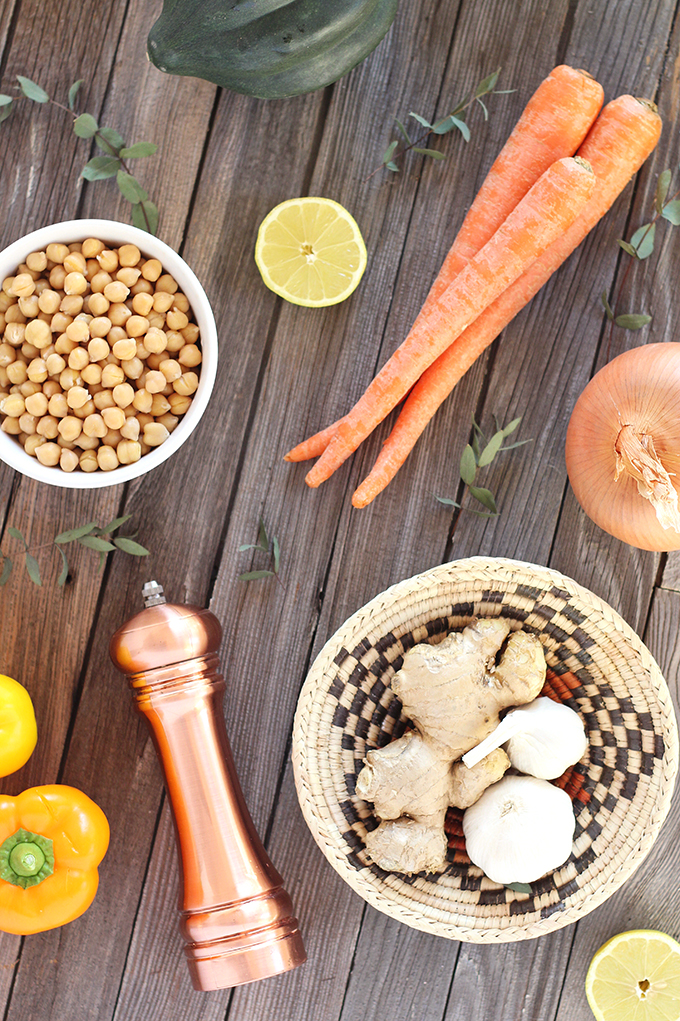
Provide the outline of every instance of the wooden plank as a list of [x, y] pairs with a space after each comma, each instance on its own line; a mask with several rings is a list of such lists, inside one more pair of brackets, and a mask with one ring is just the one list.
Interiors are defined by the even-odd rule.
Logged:
[[[664, 931], [677, 938], [680, 934], [680, 911], [676, 900], [669, 895], [669, 877], [676, 875], [680, 864], [680, 788], [676, 788], [670, 811], [657, 840], [642, 867], [604, 904], [577, 924], [572, 952], [570, 957], [556, 1021], [590, 1021], [592, 1015], [584, 994], [584, 982], [588, 965], [597, 949], [609, 938], [619, 932], [640, 928]], [[668, 683], [677, 714], [680, 703], [678, 650], [675, 641], [680, 623], [680, 594], [658, 589], [655, 594], [645, 642], [657, 660]]]

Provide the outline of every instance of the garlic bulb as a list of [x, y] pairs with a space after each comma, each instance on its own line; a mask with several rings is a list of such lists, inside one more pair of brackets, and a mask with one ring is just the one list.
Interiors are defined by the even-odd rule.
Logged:
[[472, 767], [494, 749], [504, 745], [512, 766], [521, 772], [543, 779], [554, 779], [562, 775], [566, 769], [581, 758], [588, 746], [584, 726], [579, 715], [567, 706], [546, 697], [542, 697], [507, 714], [495, 730], [485, 740], [465, 754], [461, 759], [466, 766]]
[[515, 882], [531, 883], [564, 863], [571, 854], [575, 820], [571, 800], [567, 794], [547, 781], [529, 776], [507, 776], [486, 790], [478, 801], [464, 812], [462, 823], [468, 856], [492, 881], [505, 885]]

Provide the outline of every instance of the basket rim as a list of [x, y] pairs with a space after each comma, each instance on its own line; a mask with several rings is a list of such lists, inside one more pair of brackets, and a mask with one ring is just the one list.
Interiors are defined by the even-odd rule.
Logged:
[[[412, 927], [448, 938], [477, 943], [507, 942], [533, 938], [571, 924], [600, 905], [626, 881], [649, 853], [669, 809], [678, 765], [678, 729], [670, 693], [657, 662], [632, 627], [604, 599], [555, 569], [511, 558], [474, 556], [439, 565], [388, 587], [353, 613], [328, 639], [313, 662], [301, 690], [293, 724], [292, 757], [295, 783], [302, 814], [314, 838], [327, 860], [353, 890], [376, 909]], [[651, 678], [653, 692], [663, 708], [665, 752], [648, 832], [632, 847], [627, 847], [624, 858], [596, 889], [583, 889], [580, 902], [526, 924], [514, 924], [500, 918], [480, 926], [470, 924], [469, 917], [421, 904], [406, 903], [386, 881], [377, 889], [374, 879], [367, 880], [368, 869], [349, 865], [346, 842], [325, 801], [325, 788], [315, 768], [323, 751], [318, 732], [322, 706], [328, 694], [323, 679], [344, 646], [366, 632], [366, 622], [379, 620], [405, 602], [417, 604], [419, 594], [469, 578], [471, 587], [481, 580], [514, 581], [519, 573], [541, 588], [559, 588], [577, 600], [628, 642]]]

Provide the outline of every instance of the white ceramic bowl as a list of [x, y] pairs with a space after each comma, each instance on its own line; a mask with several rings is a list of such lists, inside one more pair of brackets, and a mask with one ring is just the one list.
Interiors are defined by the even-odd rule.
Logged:
[[190, 302], [194, 318], [199, 328], [203, 359], [200, 367], [199, 384], [189, 409], [166, 441], [133, 463], [107, 472], [99, 470], [89, 473], [77, 470], [69, 473], [58, 467], [43, 466], [36, 458], [26, 453], [16, 439], [0, 430], [0, 459], [24, 475], [47, 484], [78, 489], [92, 489], [124, 483], [144, 474], [166, 461], [187, 439], [197, 425], [207, 405], [215, 380], [218, 355], [217, 331], [212, 310], [200, 282], [185, 261], [168, 245], [144, 231], [125, 223], [100, 219], [80, 219], [51, 224], [23, 236], [0, 252], [0, 281], [13, 274], [31, 252], [44, 249], [49, 243], [62, 242], [67, 244], [94, 237], [116, 247], [126, 243], [134, 243], [146, 257], [159, 259], [165, 271], [172, 275]]

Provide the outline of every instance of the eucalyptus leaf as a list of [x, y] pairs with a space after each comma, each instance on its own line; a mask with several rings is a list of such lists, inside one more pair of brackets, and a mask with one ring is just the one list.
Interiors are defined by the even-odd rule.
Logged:
[[446, 158], [445, 154], [439, 151], [431, 149], [414, 147], [413, 151], [420, 154], [431, 157], [437, 160], [442, 160]]
[[118, 187], [123, 196], [129, 201], [134, 204], [140, 203], [149, 198], [147, 194], [136, 179], [132, 175], [121, 169], [116, 176]]
[[119, 155], [121, 149], [125, 147], [125, 142], [121, 135], [113, 128], [103, 127], [98, 129], [96, 141], [98, 146], [104, 151], [112, 155]]
[[261, 517], [259, 521], [258, 540], [261, 549], [262, 548], [265, 552], [269, 550], [269, 540], [264, 522]]
[[243, 552], [252, 549], [258, 549], [262, 548], [258, 545], [252, 544], [244, 544], [238, 547], [238, 552]]
[[[522, 415], [512, 420], [509, 424], [502, 428], [502, 433], [504, 438], [506, 438], [514, 432], [515, 432], [522, 420]], [[510, 449], [506, 447], [505, 449]]]
[[634, 331], [639, 330], [650, 322], [652, 317], [645, 314], [623, 314], [616, 317], [614, 321], [616, 325], [622, 328]]
[[0, 94], [0, 123], [8, 119], [11, 113], [13, 100], [11, 96]]
[[480, 97], [476, 97], [477, 102], [482, 109], [485, 121], [489, 121], [489, 114], [488, 109], [485, 104]]
[[122, 147], [119, 154], [123, 159], [147, 157], [155, 154], [158, 148], [157, 144], [149, 142], [138, 142], [129, 147]]
[[680, 225], [680, 199], [675, 199], [665, 204], [661, 213], [662, 217], [673, 225]]
[[22, 534], [16, 527], [10, 526], [7, 530], [10, 535], [14, 538], [20, 541], [23, 545], [26, 550], [28, 547], [27, 542]]
[[643, 260], [649, 257], [652, 253], [654, 249], [655, 227], [655, 223], [646, 224], [636, 230], [631, 239], [631, 246], [635, 249], [636, 255], [639, 260]]
[[655, 208], [658, 214], [662, 214], [664, 204], [668, 194], [671, 178], [671, 169], [666, 169], [658, 177], [655, 195]]
[[89, 534], [97, 527], [95, 522], [91, 522], [89, 523], [59, 534], [55, 537], [54, 542], [57, 544], [62, 544], [69, 543]]
[[76, 118], [73, 123], [73, 129], [75, 134], [81, 138], [90, 138], [94, 136], [98, 129], [97, 121], [90, 113], [83, 113]]
[[13, 565], [12, 561], [9, 557], [3, 556], [2, 570], [0, 574], [0, 586], [4, 586], [9, 579], [11, 574]]
[[117, 157], [108, 155], [106, 156], [97, 156], [88, 161], [83, 170], [81, 175], [85, 180], [93, 181], [107, 179], [115, 176], [121, 167], [121, 161]]
[[255, 580], [267, 577], [274, 577], [274, 572], [270, 570], [256, 570], [258, 571], [247, 572], [238, 576], [240, 581], [245, 581]]
[[21, 75], [17, 75], [22, 93], [29, 99], [35, 102], [42, 103], [49, 102], [49, 95], [41, 87], [31, 80]]
[[409, 146], [412, 142], [407, 130], [400, 120], [395, 117], [395, 122], [397, 126], [405, 138]]
[[474, 94], [476, 99], [493, 91], [497, 83], [501, 68], [499, 68], [490, 74], [479, 83], [476, 88]]
[[397, 172], [399, 171], [399, 167], [397, 165], [394, 161], [391, 161], [386, 164], [385, 163], [386, 170], [387, 169], [393, 172]]
[[607, 319], [610, 321], [614, 318], [614, 314], [609, 303], [606, 291], [603, 291], [601, 297], [601, 301], [605, 310]]
[[442, 135], [451, 131], [455, 125], [455, 119], [453, 115], [450, 115], [436, 122], [431, 128], [432, 132], [438, 135]]
[[273, 564], [274, 573], [278, 575], [280, 563], [280, 546], [277, 537], [273, 537], [272, 542]]
[[25, 555], [25, 564], [28, 575], [32, 582], [41, 588], [42, 584], [39, 566], [37, 561], [33, 555], [27, 552]]
[[491, 463], [501, 448], [504, 438], [503, 430], [495, 433], [491, 438], [488, 443], [482, 451], [477, 461], [478, 467], [485, 467]]
[[159, 212], [157, 206], [148, 199], [141, 202], [133, 204], [132, 219], [134, 225], [141, 229], [146, 230], [149, 234], [156, 235], [159, 221]]
[[84, 82], [84, 79], [80, 79], [72, 84], [69, 89], [68, 96], [68, 104], [70, 109], [74, 110], [76, 96], [81, 87]]
[[487, 489], [469, 485], [468, 488], [471, 495], [490, 511], [492, 515], [497, 515], [498, 513], [497, 507], [492, 493]]
[[534, 441], [531, 439], [527, 439], [525, 440], [517, 441], [511, 444], [501, 446], [501, 451], [510, 451], [525, 445]]
[[479, 438], [476, 430], [471, 441], [471, 445], [475, 458], [476, 463], [481, 453], [481, 449], [479, 443]]
[[528, 884], [517, 882], [512, 883], [508, 883], [504, 884], [506, 888], [514, 891], [519, 893], [532, 894], [532, 887]]
[[105, 534], [109, 534], [116, 530], [129, 520], [133, 516], [130, 514], [115, 518], [102, 528], [102, 532]]
[[114, 546], [131, 555], [138, 556], [145, 556], [149, 555], [150, 551], [129, 537], [126, 536], [116, 537], [113, 541]]
[[470, 444], [467, 444], [463, 451], [460, 463], [460, 476], [463, 482], [469, 486], [473, 483], [476, 475], [477, 465], [474, 452]]
[[413, 118], [424, 127], [430, 130], [434, 130], [434, 126], [425, 118], [418, 114], [414, 112], [410, 112], [409, 116]]
[[462, 507], [459, 503], [449, 498], [434, 497], [440, 503], [447, 506], [452, 506], [458, 508]]
[[58, 577], [57, 581], [58, 587], [63, 587], [68, 579], [69, 571], [68, 561], [64, 552], [58, 545], [57, 547], [62, 559], [62, 568]]
[[456, 117], [452, 116], [452, 120], [454, 125], [458, 128], [466, 142], [470, 142], [471, 135], [470, 130], [467, 124], [462, 120]]
[[634, 258], [638, 258], [637, 252], [633, 246], [627, 242], [621, 239], [617, 239], [617, 242], [621, 248]]
[[389, 163], [391, 160], [398, 145], [398, 141], [394, 139], [393, 143], [392, 141], [383, 155], [382, 160], [383, 163]]
[[116, 547], [111, 543], [103, 539], [93, 535], [84, 535], [77, 540], [81, 545], [99, 552], [106, 552], [115, 550]]

